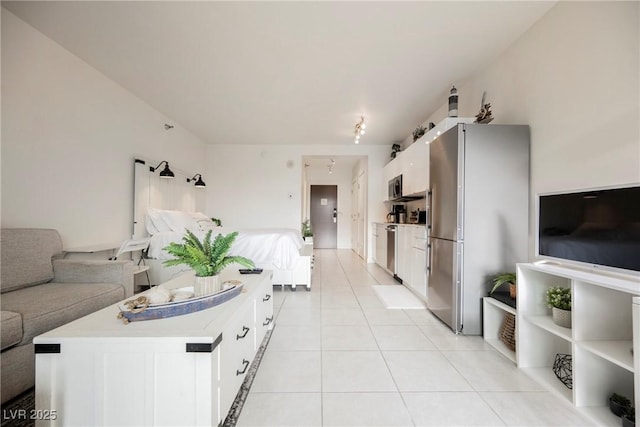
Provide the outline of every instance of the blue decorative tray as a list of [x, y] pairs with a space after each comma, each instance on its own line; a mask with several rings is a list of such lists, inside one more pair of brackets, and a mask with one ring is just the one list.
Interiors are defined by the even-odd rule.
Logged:
[[124, 324], [135, 321], [153, 320], [183, 315], [213, 307], [221, 304], [232, 299], [241, 293], [243, 285], [237, 281], [233, 281], [238, 283], [232, 285], [214, 294], [177, 301], [157, 304], [150, 304], [147, 296], [141, 295], [136, 298], [125, 301], [119, 306], [120, 310], [117, 318], [122, 320]]

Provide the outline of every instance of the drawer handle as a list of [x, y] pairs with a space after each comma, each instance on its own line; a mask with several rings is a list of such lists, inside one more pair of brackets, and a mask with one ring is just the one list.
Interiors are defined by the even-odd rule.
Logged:
[[266, 322], [263, 322], [263, 326], [267, 326], [272, 322], [273, 318], [273, 316], [266, 318]]
[[242, 370], [243, 371], [237, 370], [236, 373], [237, 376], [240, 375], [244, 374], [247, 370], [249, 366], [250, 362], [248, 360], [244, 359], [243, 360], [243, 364], [244, 366]]
[[271, 299], [271, 295], [269, 294], [268, 294], [263, 298], [263, 302], [269, 301]]
[[241, 335], [237, 335], [236, 339], [238, 340], [246, 337], [250, 329], [249, 327], [243, 326], [243, 334]]

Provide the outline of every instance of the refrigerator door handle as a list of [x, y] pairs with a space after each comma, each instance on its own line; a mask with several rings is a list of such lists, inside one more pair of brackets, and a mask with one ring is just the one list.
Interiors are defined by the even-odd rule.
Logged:
[[427, 192], [427, 209], [426, 216], [425, 220], [427, 229], [428, 231], [431, 230], [431, 226], [432, 224], [431, 220], [432, 212], [432, 192], [430, 188]]
[[431, 274], [431, 245], [430, 245], [427, 240], [425, 243], [426, 257], [427, 262], [426, 267], [427, 276]]

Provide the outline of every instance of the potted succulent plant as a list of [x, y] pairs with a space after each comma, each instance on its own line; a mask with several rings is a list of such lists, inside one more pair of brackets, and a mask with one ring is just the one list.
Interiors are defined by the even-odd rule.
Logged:
[[516, 298], [516, 273], [510, 272], [503, 272], [495, 275], [492, 279], [493, 287], [490, 292], [492, 295], [497, 289], [506, 284], [509, 284], [509, 293], [511, 298], [514, 299]]
[[547, 304], [552, 310], [552, 316], [554, 323], [562, 327], [571, 328], [571, 288], [559, 287], [550, 287], [546, 292], [546, 300]]
[[201, 242], [192, 231], [186, 230], [182, 244], [173, 242], [163, 249], [176, 258], [162, 262], [167, 266], [188, 265], [196, 272], [196, 281], [194, 287], [194, 293], [196, 297], [212, 294], [220, 290], [221, 286], [219, 274], [226, 266], [236, 263], [249, 268], [255, 267], [253, 261], [241, 256], [227, 256], [230, 248], [238, 233], [234, 232], [227, 235], [218, 234], [215, 239], [211, 240], [212, 230], [208, 231]]
[[612, 413], [619, 417], [623, 416], [631, 407], [631, 401], [627, 397], [620, 395], [614, 392], [609, 399], [609, 406]]

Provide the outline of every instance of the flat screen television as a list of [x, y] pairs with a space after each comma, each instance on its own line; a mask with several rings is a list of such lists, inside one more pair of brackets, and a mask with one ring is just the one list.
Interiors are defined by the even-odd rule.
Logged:
[[578, 264], [592, 268], [600, 268], [640, 276], [640, 186], [623, 187], [596, 189], [539, 195], [537, 200], [538, 216], [536, 245], [538, 257]]

